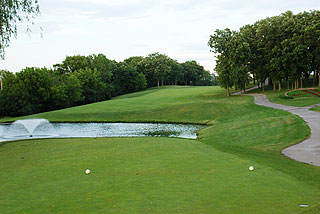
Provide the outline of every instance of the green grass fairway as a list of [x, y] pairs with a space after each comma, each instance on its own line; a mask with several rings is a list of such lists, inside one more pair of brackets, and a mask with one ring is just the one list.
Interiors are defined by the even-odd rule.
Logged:
[[[218, 87], [165, 87], [160, 89], [152, 89], [119, 97], [109, 101], [30, 116], [25, 118], [40, 117], [54, 121], [121, 121], [134, 122], [139, 121], [148, 122], [152, 121], [192, 123], [200, 123], [213, 125], [200, 131], [198, 140], [153, 137], [135, 138], [58, 139], [35, 140], [0, 143], [0, 213], [160, 213], [267, 213], [295, 213], [314, 214], [320, 211], [320, 168], [291, 160], [280, 154], [281, 149], [301, 141], [310, 135], [310, 129], [301, 118], [282, 111], [255, 105], [251, 96], [234, 96], [227, 98], [224, 91]], [[247, 170], [251, 164], [257, 169], [252, 172]], [[88, 167], [93, 172], [88, 175], [84, 173]], [[300, 207], [299, 204], [308, 204], [309, 208]], [[5, 120], [15, 120], [14, 117]]]
[[[294, 213], [302, 210], [298, 205], [302, 203], [317, 204], [320, 193], [316, 187], [298, 180], [287, 174], [237, 156], [221, 152], [198, 141], [177, 139], [159, 138], [103, 138], [101, 139], [69, 139], [24, 141], [11, 143], [1, 146], [0, 152], [1, 174], [1, 213], [153, 213], [236, 213], [290, 213]], [[256, 169], [253, 173], [247, 169], [250, 164], [255, 165]], [[87, 176], [84, 172], [87, 167], [93, 172]]]
[[231, 99], [226, 99], [223, 90], [217, 87], [165, 87], [160, 90], [156, 89], [151, 89], [141, 92], [121, 96], [109, 101], [97, 103], [71, 108], [55, 111], [29, 116], [24, 118], [36, 118], [38, 117], [45, 118], [53, 122], [62, 122], [66, 121], [79, 122], [85, 121], [130, 122], [155, 122], [204, 123], [213, 123], [216, 118], [222, 116], [223, 112], [229, 112], [235, 115], [243, 113], [243, 109], [236, 106], [240, 103], [248, 103], [250, 99], [237, 98]]

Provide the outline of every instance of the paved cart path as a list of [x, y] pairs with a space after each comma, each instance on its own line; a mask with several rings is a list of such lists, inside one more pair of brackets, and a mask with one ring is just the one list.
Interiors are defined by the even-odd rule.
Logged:
[[286, 156], [295, 160], [313, 165], [320, 166], [320, 112], [310, 111], [309, 109], [314, 106], [320, 106], [320, 104], [315, 105], [306, 107], [296, 107], [283, 105], [270, 102], [265, 95], [261, 94], [251, 94], [254, 98], [255, 104], [273, 108], [285, 110], [291, 113], [299, 116], [304, 119], [309, 126], [311, 130], [311, 136], [307, 139], [300, 143], [289, 147], [283, 150], [282, 149], [282, 154], [286, 155]]

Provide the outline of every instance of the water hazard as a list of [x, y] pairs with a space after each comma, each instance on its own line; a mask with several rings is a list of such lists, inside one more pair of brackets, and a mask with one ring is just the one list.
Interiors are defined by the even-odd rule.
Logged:
[[201, 125], [171, 124], [149, 123], [51, 123], [47, 120], [43, 119], [31, 119], [27, 120], [18, 120], [11, 124], [0, 124], [0, 142], [5, 141], [25, 139], [48, 138], [65, 138], [88, 137], [129, 137], [152, 136], [177, 137], [182, 138], [196, 139], [197, 137], [196, 132], [205, 127]]

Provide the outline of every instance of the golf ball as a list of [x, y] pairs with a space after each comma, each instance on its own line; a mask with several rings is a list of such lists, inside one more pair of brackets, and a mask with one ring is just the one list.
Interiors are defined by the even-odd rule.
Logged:
[[254, 170], [254, 167], [253, 166], [249, 166], [249, 170], [252, 171]]
[[86, 169], [85, 172], [87, 174], [88, 174], [92, 171], [90, 169]]

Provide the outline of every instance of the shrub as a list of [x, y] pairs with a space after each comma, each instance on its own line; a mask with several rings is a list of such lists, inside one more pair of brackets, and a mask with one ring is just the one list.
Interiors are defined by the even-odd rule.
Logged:
[[288, 95], [287, 96], [284, 94], [282, 94], [278, 97], [281, 99], [295, 99], [293, 97]]

